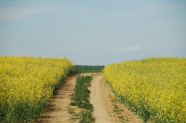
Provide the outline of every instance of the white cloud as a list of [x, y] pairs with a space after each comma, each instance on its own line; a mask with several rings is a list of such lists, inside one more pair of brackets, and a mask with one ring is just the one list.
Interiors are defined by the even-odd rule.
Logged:
[[42, 11], [41, 9], [31, 8], [0, 8], [0, 20], [6, 20], [4, 21], [8, 20], [12, 20], [19, 19], [25, 17], [31, 16], [34, 15], [41, 13]]
[[114, 52], [136, 52], [141, 50], [141, 47], [139, 46], [129, 46], [125, 48], [113, 48], [109, 51]]

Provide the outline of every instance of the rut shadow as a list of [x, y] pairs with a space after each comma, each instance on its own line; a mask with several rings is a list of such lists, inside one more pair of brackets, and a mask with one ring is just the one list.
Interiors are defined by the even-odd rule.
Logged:
[[72, 85], [67, 82], [72, 82], [72, 80], [73, 80], [75, 76], [73, 74], [73, 76], [71, 75], [64, 79], [65, 78], [61, 78], [59, 81], [60, 84], [57, 86], [53, 92], [53, 94], [50, 98], [50, 99], [46, 105], [45, 110], [44, 108], [43, 112], [38, 120], [34, 121], [34, 123], [47, 123], [51, 120], [49, 119], [54, 119], [54, 116], [52, 115], [50, 115], [54, 113], [58, 110], [55, 109], [57, 108], [55, 102], [56, 98], [58, 101], [58, 99], [62, 99], [62, 100], [72, 95], [73, 89], [70, 88]]

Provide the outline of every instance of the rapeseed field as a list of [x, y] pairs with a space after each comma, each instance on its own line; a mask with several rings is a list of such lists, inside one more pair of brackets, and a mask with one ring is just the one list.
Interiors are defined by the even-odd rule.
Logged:
[[146, 121], [151, 121], [159, 123], [186, 123], [186, 58], [184, 57], [179, 58], [169, 57], [154, 57], [150, 58], [138, 60], [128, 61], [118, 63], [114, 63], [106, 65], [103, 71], [105, 78], [110, 84], [113, 90], [120, 101], [126, 105], [133, 111], [137, 112], [138, 115]]
[[65, 78], [72, 67], [73, 63], [67, 58], [43, 58], [35, 57], [19, 56], [15, 57], [11, 56], [0, 56], [0, 122], [5, 123], [12, 123], [31, 122], [39, 117], [41, 112], [42, 112], [54, 91]]

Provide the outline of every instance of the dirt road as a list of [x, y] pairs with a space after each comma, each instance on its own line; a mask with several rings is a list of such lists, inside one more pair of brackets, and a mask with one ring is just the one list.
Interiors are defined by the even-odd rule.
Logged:
[[93, 79], [90, 90], [91, 90], [91, 95], [90, 101], [92, 105], [93, 103], [94, 109], [94, 115], [96, 118], [96, 123], [123, 123], [121, 122], [130, 123], [142, 123], [142, 120], [140, 119], [130, 111], [122, 104], [118, 103], [118, 102], [113, 100], [113, 94], [110, 89], [109, 85], [105, 82], [103, 75], [100, 73], [95, 73], [97, 74], [93, 74]]
[[76, 78], [78, 76], [69, 76], [66, 80], [59, 88], [59, 89], [56, 94], [52, 97], [52, 101], [50, 103], [49, 101], [49, 106], [47, 107], [42, 115], [42, 117], [40, 121], [37, 122], [39, 123], [69, 123], [69, 120], [71, 116], [72, 115], [68, 113], [68, 107], [71, 101], [71, 99], [70, 99], [73, 92], [73, 90], [75, 86]]
[[[118, 103], [115, 101], [113, 101], [113, 95], [108, 84], [106, 83], [102, 74], [100, 73], [84, 73], [79, 75], [89, 76], [93, 76], [93, 79], [91, 83], [91, 87], [89, 88], [91, 92], [90, 97], [90, 103], [93, 104], [94, 108], [93, 116], [94, 116], [96, 120], [95, 123], [125, 123], [142, 123], [141, 119], [140, 119], [126, 108], [123, 104]], [[57, 93], [57, 95], [52, 96], [52, 101], [50, 105], [46, 110], [43, 115], [43, 117], [40, 122], [41, 123], [69, 123], [70, 121], [70, 114], [68, 113], [69, 105], [71, 101], [70, 99], [73, 92], [73, 90], [75, 86], [75, 82], [77, 75], [76, 76], [72, 76], [68, 78], [67, 78], [66, 82], [62, 84]]]

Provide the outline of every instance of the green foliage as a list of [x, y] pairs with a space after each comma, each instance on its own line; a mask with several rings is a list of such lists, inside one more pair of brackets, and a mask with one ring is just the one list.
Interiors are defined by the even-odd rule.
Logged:
[[89, 93], [90, 95], [90, 92], [87, 87], [91, 86], [90, 85], [90, 80], [91, 82], [92, 78], [91, 76], [80, 76], [78, 77], [77, 77], [75, 89], [74, 91], [75, 91], [73, 95], [72, 100], [77, 101], [75, 102], [80, 101], [88, 101], [89, 96], [90, 97]]
[[93, 105], [88, 102], [71, 102], [70, 105], [73, 106], [78, 106], [79, 108], [83, 108], [88, 110], [93, 109]]
[[95, 120], [96, 119], [92, 117], [92, 112], [87, 110], [82, 110], [81, 113], [81, 119], [79, 123], [93, 123]]
[[96, 66], [82, 65], [74, 65], [74, 66], [71, 70], [71, 74], [80, 73], [86, 73], [97, 72], [101, 72], [104, 67], [105, 66]]
[[87, 88], [91, 86], [90, 83], [92, 79], [92, 77], [90, 76], [78, 76], [76, 80], [76, 85], [74, 91], [74, 92], [71, 99], [75, 102], [73, 102], [70, 103], [71, 106], [78, 106], [80, 108], [85, 109], [78, 113], [74, 113], [76, 112], [73, 110], [69, 110], [69, 113], [73, 114], [73, 116], [76, 117], [72, 119], [80, 119], [79, 123], [92, 123], [96, 120], [92, 117], [93, 105], [91, 104], [90, 103], [88, 99], [90, 97], [89, 93], [90, 95], [90, 90]]
[[94, 123], [95, 119], [95, 118], [92, 117], [92, 112], [88, 110], [82, 110], [82, 111], [78, 113], [77, 114], [73, 108], [72, 108], [67, 111], [75, 117], [71, 118], [72, 122], [74, 120], [80, 119], [79, 123]]
[[70, 104], [71, 105], [80, 107], [78, 108], [93, 109], [93, 107], [91, 103], [90, 105], [88, 98], [90, 97], [89, 93], [90, 95], [90, 90], [88, 90], [88, 87], [90, 87], [90, 83], [92, 79], [92, 77], [90, 76], [81, 76], [77, 77], [76, 81], [76, 85], [74, 90], [73, 97], [71, 99], [75, 101]]

